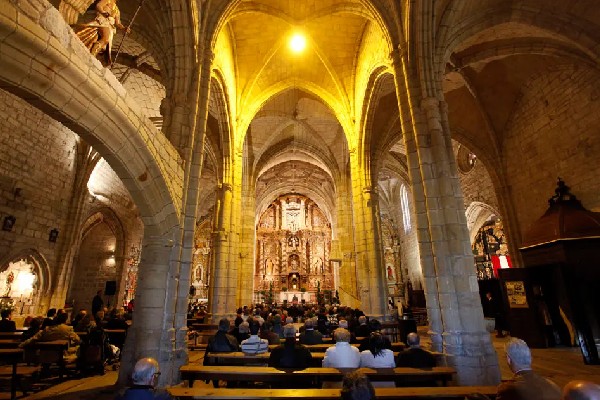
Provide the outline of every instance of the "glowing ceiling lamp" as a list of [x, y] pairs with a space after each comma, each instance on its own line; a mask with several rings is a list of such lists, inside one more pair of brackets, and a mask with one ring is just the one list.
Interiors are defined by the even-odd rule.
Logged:
[[291, 50], [296, 53], [300, 53], [301, 52], [305, 49], [306, 45], [306, 38], [300, 33], [294, 33], [290, 39], [289, 44]]

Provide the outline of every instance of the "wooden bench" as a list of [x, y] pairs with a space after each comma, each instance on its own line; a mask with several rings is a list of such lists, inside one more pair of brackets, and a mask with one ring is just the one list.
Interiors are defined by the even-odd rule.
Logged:
[[16, 340], [20, 341], [22, 336], [23, 332], [0, 332], [0, 340]]
[[17, 369], [17, 363], [23, 360], [23, 349], [0, 349], [0, 363], [7, 364], [11, 365], [10, 369], [11, 383], [11, 399], [16, 399], [16, 390], [18, 378]]
[[21, 342], [17, 340], [5, 339], [0, 339], [0, 349], [13, 349], [18, 348], [18, 346], [20, 343]]
[[36, 360], [27, 360], [25, 361], [39, 363], [47, 367], [52, 364], [58, 365], [59, 371], [59, 378], [62, 379], [66, 371], [67, 359], [66, 361], [64, 355], [69, 347], [69, 340], [54, 340], [56, 341], [40, 342], [36, 342], [27, 346], [27, 349], [35, 352]]
[[[188, 365], [180, 367], [181, 378], [188, 381], [191, 388], [195, 380], [216, 380], [250, 382], [306, 382], [311, 381], [317, 386], [323, 381], [341, 381], [344, 375], [353, 369], [319, 368], [308, 368], [300, 370], [278, 369], [272, 367], [252, 366], [237, 367], [233, 366], [213, 366]], [[403, 384], [410, 382], [426, 382], [439, 381], [445, 386], [456, 372], [454, 368], [444, 367], [436, 367], [429, 369], [403, 368], [375, 369], [367, 368], [358, 369], [374, 381], [397, 381]]]
[[[183, 400], [200, 399], [227, 400], [260, 399], [303, 399], [320, 400], [339, 399], [341, 389], [254, 389], [206, 388], [186, 388], [175, 387], [167, 389], [173, 397]], [[459, 386], [457, 387], [408, 388], [375, 388], [376, 399], [436, 399], [447, 400], [464, 399], [467, 395], [475, 393], [484, 394], [492, 399], [496, 398], [496, 386]]]
[[[258, 354], [245, 354], [242, 352], [231, 352], [229, 353], [209, 353], [205, 355], [214, 365], [237, 365], [260, 364], [268, 365], [270, 354], [269, 352]], [[311, 352], [312, 360], [313, 362], [311, 366], [316, 367], [320, 367], [325, 356], [325, 352]], [[395, 351], [394, 356], [395, 357], [399, 354]]]

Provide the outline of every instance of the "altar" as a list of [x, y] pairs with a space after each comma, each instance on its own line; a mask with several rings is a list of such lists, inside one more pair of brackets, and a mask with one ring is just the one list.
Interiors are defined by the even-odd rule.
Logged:
[[313, 299], [314, 295], [308, 292], [292, 291], [281, 291], [279, 294], [279, 303], [283, 303], [285, 299], [290, 304], [294, 301], [294, 297], [296, 297], [298, 303], [301, 303], [303, 298], [306, 303], [311, 303]]

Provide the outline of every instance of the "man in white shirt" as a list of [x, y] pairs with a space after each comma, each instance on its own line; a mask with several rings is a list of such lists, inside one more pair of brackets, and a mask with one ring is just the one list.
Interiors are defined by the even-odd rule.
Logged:
[[358, 368], [360, 363], [360, 354], [358, 349], [350, 345], [351, 334], [347, 329], [339, 328], [334, 331], [334, 338], [337, 344], [327, 349], [322, 364], [323, 367], [345, 368]]
[[247, 339], [242, 341], [240, 346], [243, 353], [251, 355], [265, 353], [268, 349], [268, 340], [259, 338], [258, 333], [260, 329], [260, 325], [259, 321], [253, 319], [248, 321], [250, 326], [250, 332], [251, 336]]

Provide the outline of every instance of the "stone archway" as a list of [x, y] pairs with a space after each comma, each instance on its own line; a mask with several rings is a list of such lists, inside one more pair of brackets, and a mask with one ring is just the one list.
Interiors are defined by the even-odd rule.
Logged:
[[4, 285], [0, 285], [0, 297], [6, 294], [6, 277], [9, 273], [13, 272], [13, 284], [18, 285], [19, 275], [23, 275], [29, 282], [24, 282], [17, 290], [7, 294], [10, 297], [15, 299], [16, 315], [36, 315], [40, 310], [45, 308], [50, 299], [51, 276], [48, 263], [42, 254], [36, 250], [31, 248], [27, 248], [13, 252], [0, 261], [0, 277], [1, 281]]

